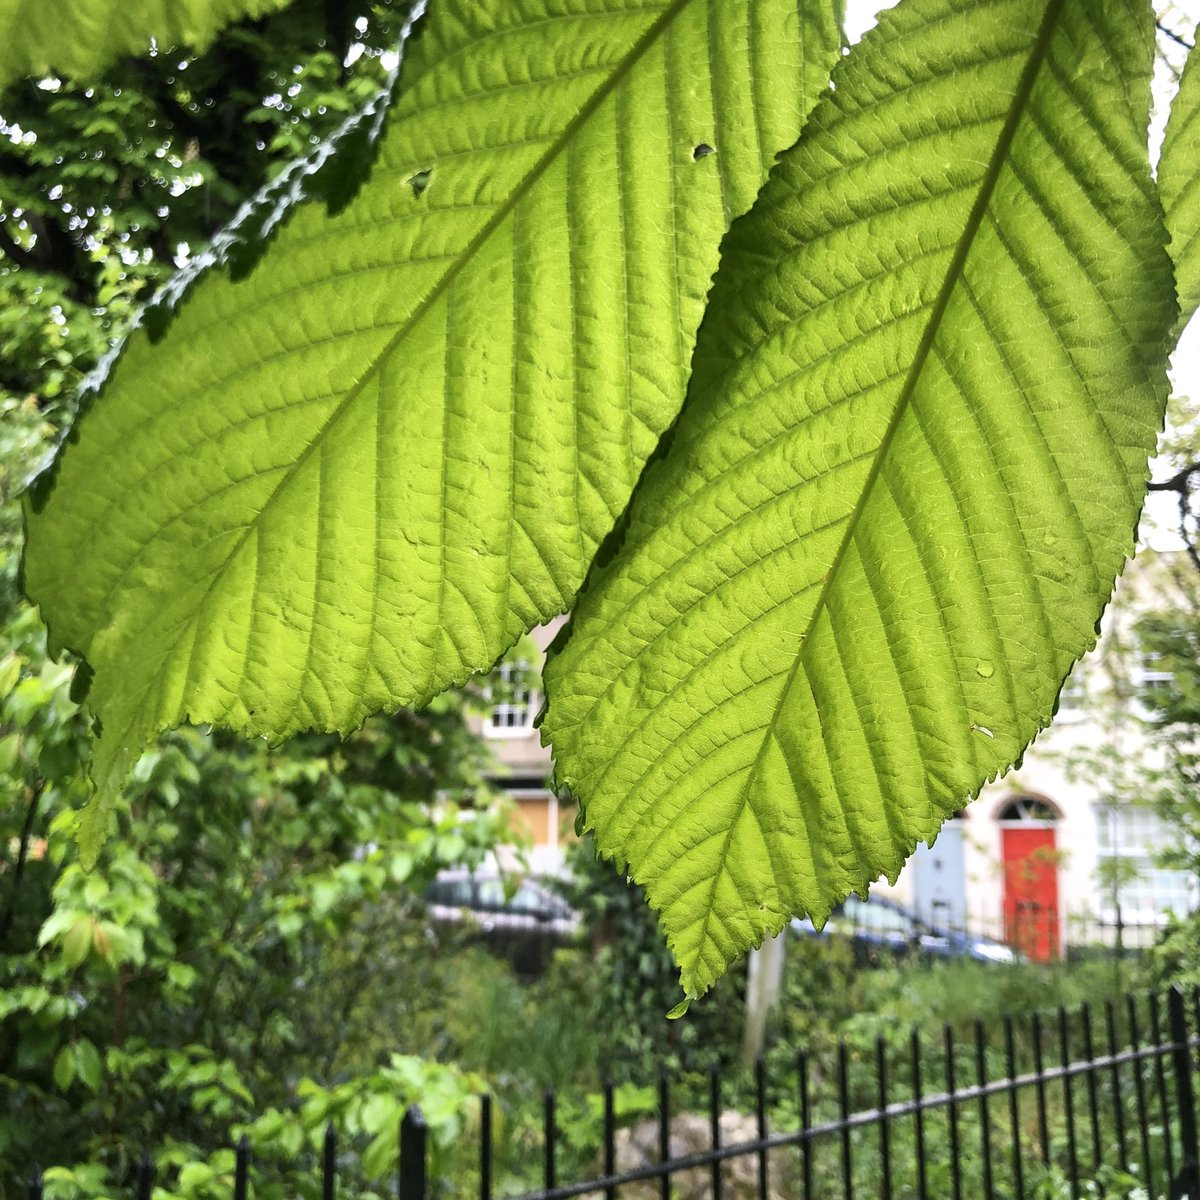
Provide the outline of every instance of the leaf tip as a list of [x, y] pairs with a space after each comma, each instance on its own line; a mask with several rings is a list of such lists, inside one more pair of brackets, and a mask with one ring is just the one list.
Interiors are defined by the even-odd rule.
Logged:
[[689, 993], [665, 1015], [667, 1020], [676, 1020], [684, 1016], [688, 1011], [692, 1001], [695, 997]]

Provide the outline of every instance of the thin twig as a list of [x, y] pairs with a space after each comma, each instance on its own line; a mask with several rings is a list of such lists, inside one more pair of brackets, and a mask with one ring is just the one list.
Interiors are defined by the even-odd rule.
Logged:
[[1191, 476], [1200, 471], [1200, 461], [1194, 461], [1184, 466], [1166, 480], [1151, 483], [1147, 486], [1150, 492], [1174, 492], [1186, 495], [1191, 489]]
[[1186, 38], [1170, 28], [1159, 19], [1155, 24], [1159, 31], [1171, 40], [1184, 47], [1190, 50], [1194, 49], [1194, 43], [1190, 42]]

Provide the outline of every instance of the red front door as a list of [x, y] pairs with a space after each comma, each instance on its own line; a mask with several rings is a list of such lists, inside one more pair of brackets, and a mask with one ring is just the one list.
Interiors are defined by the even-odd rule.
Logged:
[[1004, 873], [1004, 908], [1006, 932], [1009, 943], [1032, 960], [1045, 961], [1057, 956], [1059, 949], [1057, 865], [1055, 828], [1046, 826], [1002, 827], [1002, 858]]

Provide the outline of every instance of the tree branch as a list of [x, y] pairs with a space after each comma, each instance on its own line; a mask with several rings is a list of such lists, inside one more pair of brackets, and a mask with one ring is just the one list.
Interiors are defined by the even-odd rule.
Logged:
[[1179, 517], [1179, 532], [1186, 551], [1194, 567], [1200, 573], [1200, 551], [1197, 547], [1193, 531], [1197, 524], [1196, 517], [1192, 510], [1193, 486], [1193, 479], [1200, 471], [1200, 461], [1193, 461], [1186, 464], [1166, 480], [1150, 483], [1147, 488], [1149, 492], [1175, 493], [1177, 497]]
[[1178, 33], [1170, 28], [1160, 20], [1156, 20], [1156, 28], [1166, 37], [1189, 50], [1194, 49], [1194, 44]]
[[17, 859], [4, 911], [0, 916], [0, 946], [7, 951], [8, 939], [16, 909], [16, 902], [28, 856], [28, 852], [37, 813], [46, 785], [44, 779], [40, 779], [30, 790], [29, 800], [21, 831]]
[[1148, 486], [1148, 490], [1152, 492], [1174, 492], [1185, 494], [1191, 491], [1191, 476], [1200, 471], [1200, 461], [1194, 461], [1187, 464], [1167, 479], [1159, 482], [1151, 482]]

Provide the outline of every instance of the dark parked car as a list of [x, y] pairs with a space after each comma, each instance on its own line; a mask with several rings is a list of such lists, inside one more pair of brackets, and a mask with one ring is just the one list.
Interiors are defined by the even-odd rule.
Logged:
[[852, 939], [856, 960], [863, 965], [876, 965], [912, 956], [934, 959], [965, 958], [994, 963], [1014, 963], [1023, 957], [1010, 946], [991, 938], [964, 930], [954, 930], [935, 926], [893, 901], [878, 897], [871, 897], [865, 901], [853, 895], [834, 910], [824, 928], [818, 932], [810, 920], [793, 920], [792, 927], [794, 931], [812, 936], [835, 934]]
[[531, 877], [521, 878], [458, 870], [442, 872], [423, 894], [428, 914], [434, 926], [462, 929], [510, 961], [518, 972], [530, 974], [544, 969], [554, 948], [578, 936], [581, 926], [580, 916], [554, 889], [551, 883]]

